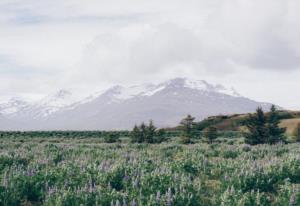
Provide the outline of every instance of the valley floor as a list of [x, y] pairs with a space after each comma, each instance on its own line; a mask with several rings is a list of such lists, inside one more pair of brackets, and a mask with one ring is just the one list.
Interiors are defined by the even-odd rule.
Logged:
[[239, 205], [300, 205], [299, 185], [300, 181], [300, 144], [277, 145], [271, 146], [267, 145], [253, 146], [244, 145], [240, 139], [231, 140], [227, 139], [220, 143], [210, 145], [200, 142], [190, 145], [181, 145], [175, 140], [157, 145], [121, 143], [105, 144], [98, 138], [0, 138], [0, 205], [46, 205], [51, 206], [70, 205], [105, 205], [112, 206], [157, 205], [224, 205], [228, 206]]

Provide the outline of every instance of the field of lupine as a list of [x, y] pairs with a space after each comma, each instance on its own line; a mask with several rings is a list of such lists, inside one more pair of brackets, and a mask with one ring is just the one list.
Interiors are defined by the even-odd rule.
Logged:
[[249, 146], [244, 144], [242, 139], [220, 139], [221, 142], [210, 145], [201, 141], [188, 145], [179, 144], [176, 138], [161, 144], [131, 144], [125, 138], [120, 143], [104, 144], [100, 138], [55, 138], [25, 137], [9, 138], [1, 137], [0, 142], [0, 205], [37, 205], [56, 206], [96, 205], [123, 206], [196, 205], [252, 206], [257, 205], [300, 205], [300, 193], [299, 189], [300, 177], [300, 144], [270, 145]]

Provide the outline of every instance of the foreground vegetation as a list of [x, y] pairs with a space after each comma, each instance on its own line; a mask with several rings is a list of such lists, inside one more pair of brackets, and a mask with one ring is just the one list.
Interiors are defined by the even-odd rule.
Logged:
[[181, 206], [190, 205], [219, 206], [253, 206], [257, 205], [270, 206], [300, 205], [300, 143], [300, 124], [293, 122], [294, 128], [292, 134], [280, 125], [282, 121], [290, 118], [296, 120], [298, 113], [288, 113], [279, 111], [273, 106], [268, 114], [258, 108], [255, 114], [239, 116], [222, 116], [212, 117], [199, 122], [194, 122], [195, 118], [190, 115], [183, 119], [177, 128], [157, 129], [152, 121], [134, 126], [133, 131], [86, 131], [0, 132], [0, 206], [12, 205], [19, 206], [41, 205], [50, 206], [96, 205], [119, 206]]
[[64, 138], [54, 137], [50, 138], [32, 137], [19, 137], [0, 138], [0, 176], [1, 180], [0, 193], [0, 205], [107, 205], [111, 206], [122, 205], [209, 205], [300, 205], [299, 185], [300, 181], [300, 147], [298, 143], [290, 144], [264, 145], [252, 146], [244, 144], [244, 140], [240, 138], [235, 139], [219, 138], [215, 144], [208, 144], [202, 140], [195, 140], [194, 144], [186, 145], [181, 144], [179, 138], [174, 138], [160, 144], [132, 144], [128, 138], [121, 137], [121, 142], [109, 144], [103, 143], [104, 139], [100, 138]]

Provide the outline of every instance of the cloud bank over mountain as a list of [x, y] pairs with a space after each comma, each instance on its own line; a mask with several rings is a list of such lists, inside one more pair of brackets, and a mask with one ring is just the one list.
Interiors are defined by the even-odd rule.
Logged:
[[[40, 1], [2, 0], [0, 4], [0, 73], [0, 96], [26, 95], [35, 98], [65, 86], [79, 88], [83, 91], [99, 90], [118, 83], [127, 85], [144, 82], [157, 82], [180, 76], [196, 77], [240, 88], [241, 93], [252, 98], [274, 102], [292, 108], [300, 108], [299, 93], [290, 98], [290, 91], [299, 86], [300, 66], [300, 31], [299, 2], [295, 0], [263, 1], [255, 0], [251, 1], [217, 0], [210, 1], [198, 0], [190, 0], [183, 2], [178, 0], [154, 1], [129, 0], [125, 1], [87, 0], [89, 1], [65, 0]], [[266, 90], [261, 90], [261, 85], [265, 86]]]

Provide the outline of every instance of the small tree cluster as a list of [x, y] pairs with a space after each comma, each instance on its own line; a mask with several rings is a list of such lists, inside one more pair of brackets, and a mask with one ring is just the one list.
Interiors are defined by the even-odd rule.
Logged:
[[166, 140], [165, 135], [165, 130], [163, 129], [157, 129], [154, 125], [152, 119], [147, 126], [144, 122], [140, 125], [139, 126], [135, 125], [131, 133], [130, 132], [131, 142], [136, 143], [160, 143]]
[[256, 112], [254, 115], [250, 114], [249, 117], [250, 118], [246, 121], [246, 125], [248, 129], [248, 131], [245, 135], [245, 139], [246, 143], [253, 145], [260, 144], [264, 144], [266, 143], [271, 144], [275, 144], [284, 140], [284, 134], [286, 129], [284, 128], [280, 128], [279, 125], [280, 121], [279, 116], [277, 112], [276, 108], [273, 104], [272, 106], [268, 117], [267, 115], [266, 115], [262, 109], [263, 108], [257, 108]]

